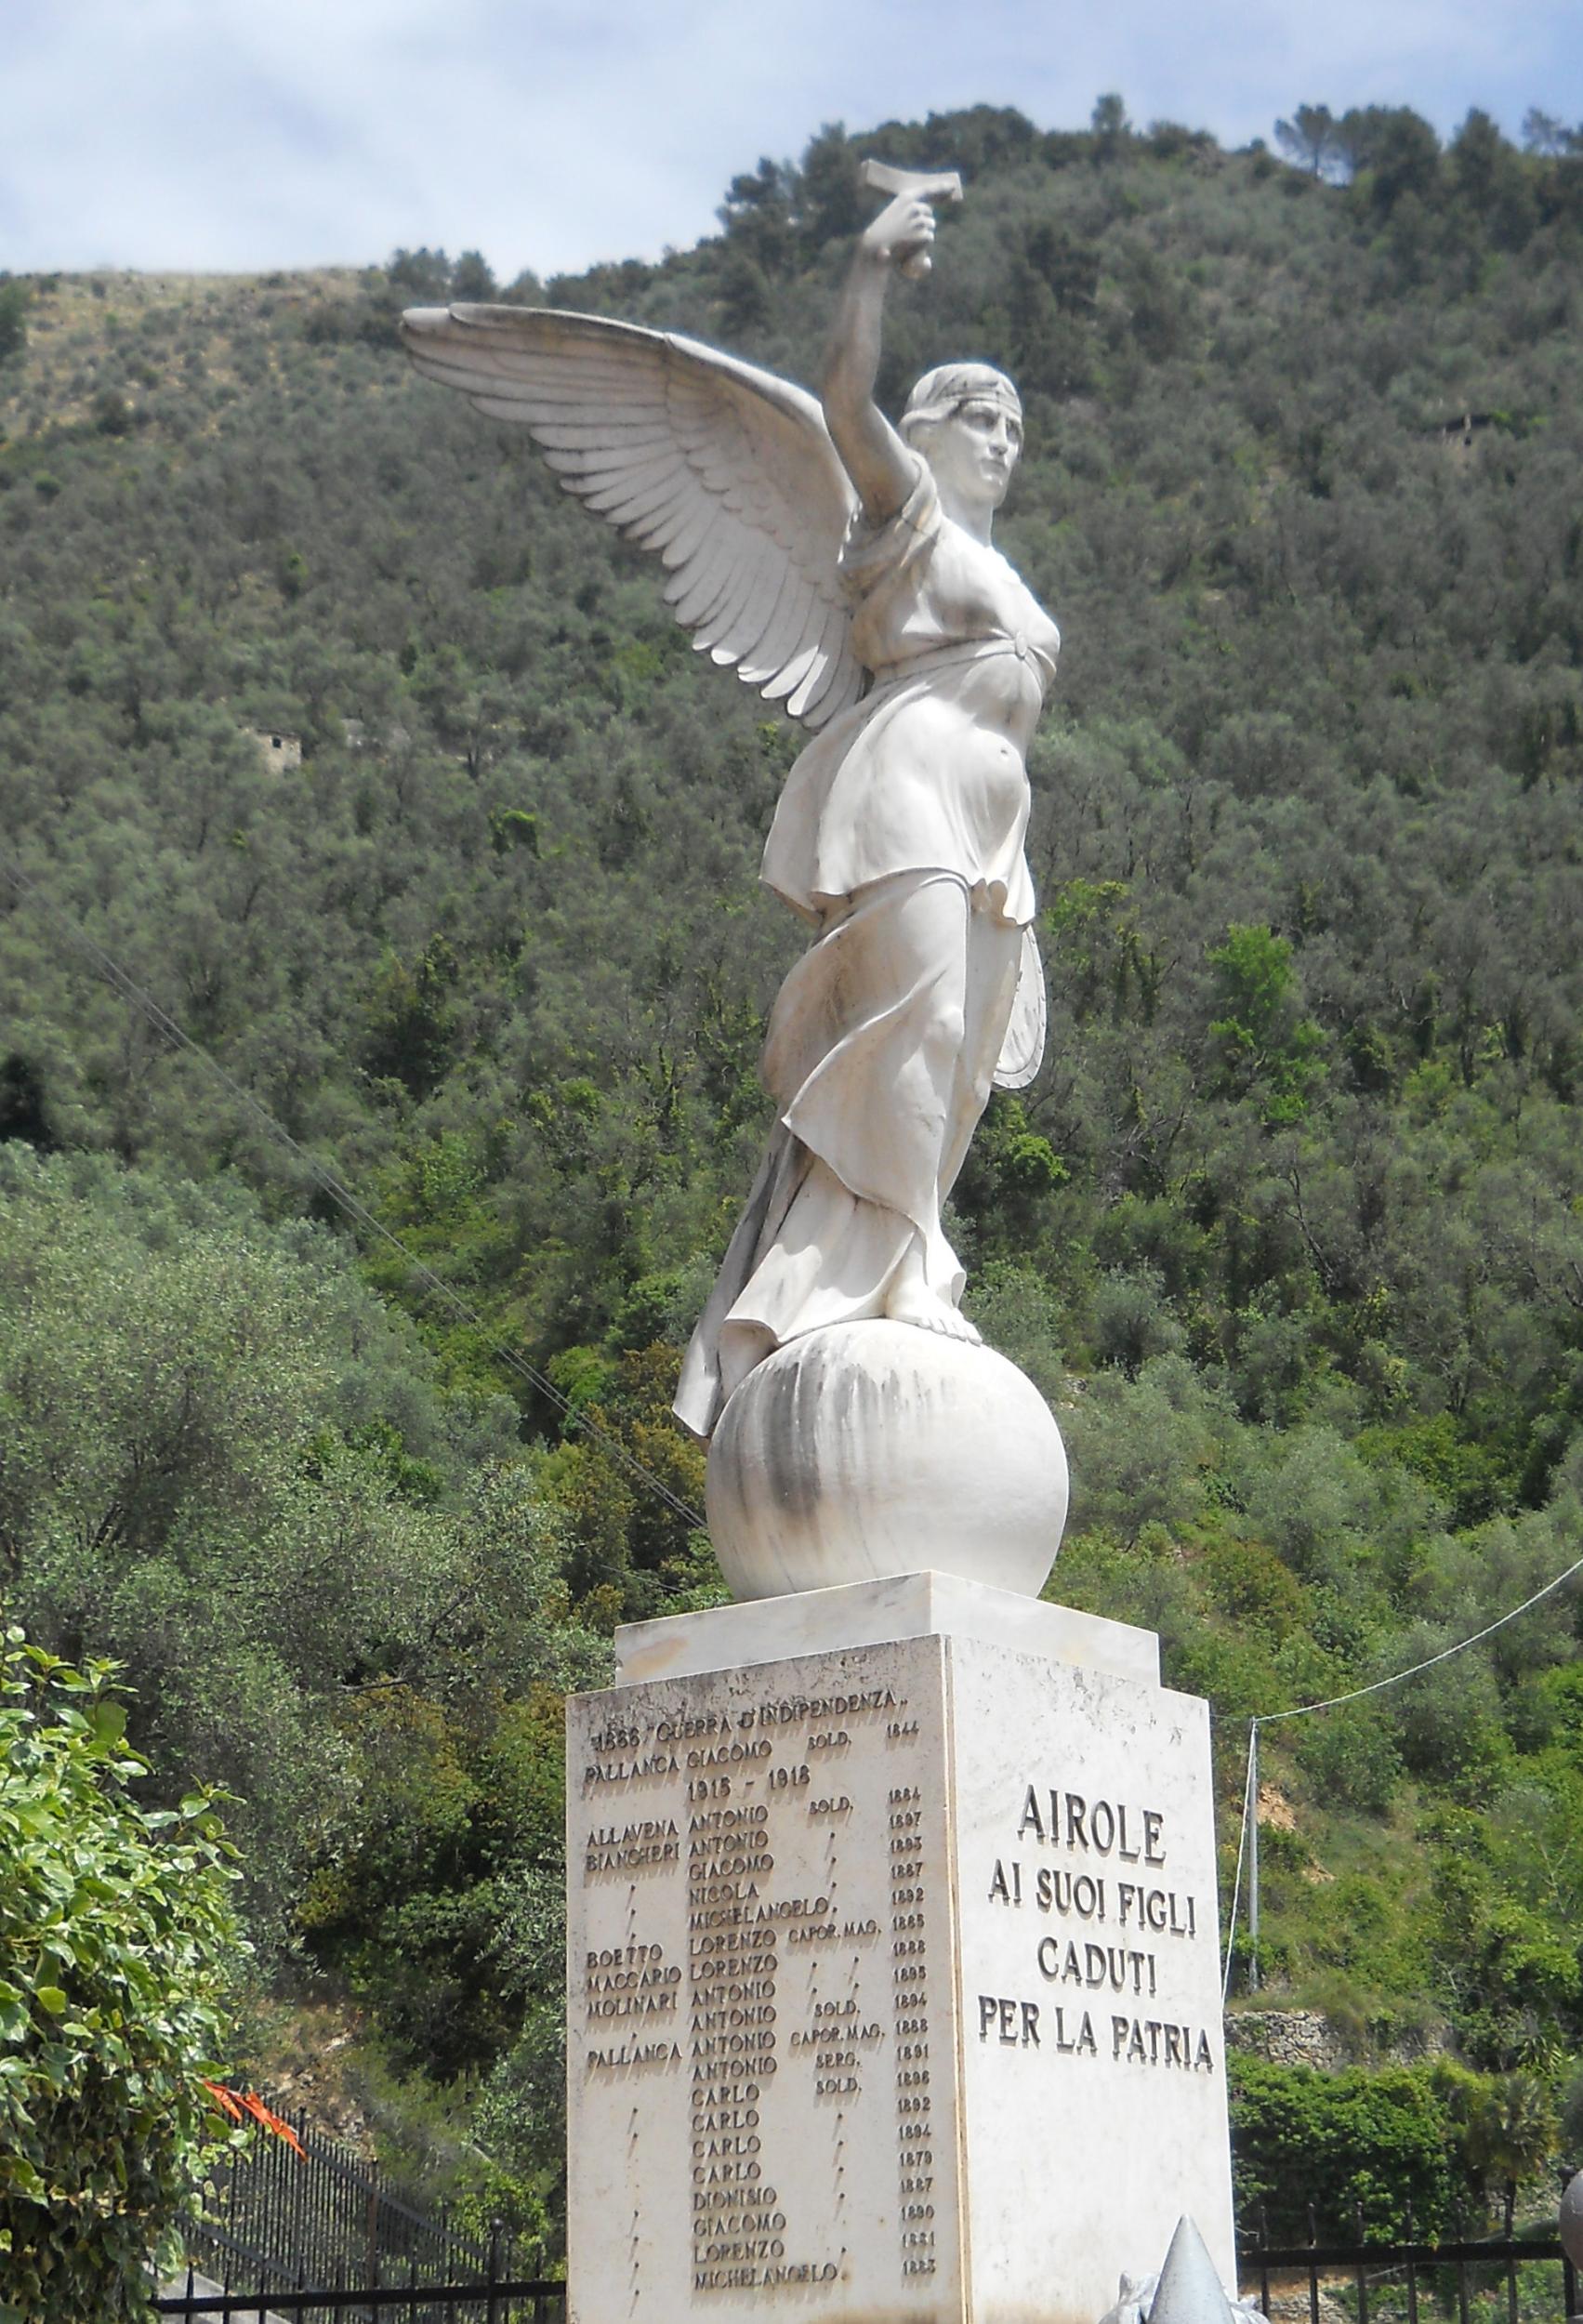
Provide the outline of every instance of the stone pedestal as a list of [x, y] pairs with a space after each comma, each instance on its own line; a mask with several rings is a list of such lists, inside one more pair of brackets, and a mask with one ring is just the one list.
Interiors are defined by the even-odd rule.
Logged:
[[684, 2311], [734, 2324], [783, 2315], [805, 2324], [1097, 2324], [1123, 2272], [1152, 2272], [1184, 2211], [1196, 2218], [1225, 2281], [1234, 2277], [1219, 1984], [1215, 1869], [1207, 1707], [1160, 1687], [1153, 1636], [945, 1576], [915, 1574], [638, 1626], [619, 1635], [622, 1684], [568, 1705], [571, 2324], [672, 2324]]

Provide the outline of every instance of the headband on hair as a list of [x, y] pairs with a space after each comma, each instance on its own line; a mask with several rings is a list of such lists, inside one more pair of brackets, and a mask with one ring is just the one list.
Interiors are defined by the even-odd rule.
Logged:
[[996, 367], [981, 363], [958, 363], [935, 367], [921, 376], [913, 388], [902, 420], [904, 433], [911, 422], [934, 422], [947, 418], [967, 403], [988, 403], [1020, 422], [1022, 416], [1022, 402], [1012, 382]]

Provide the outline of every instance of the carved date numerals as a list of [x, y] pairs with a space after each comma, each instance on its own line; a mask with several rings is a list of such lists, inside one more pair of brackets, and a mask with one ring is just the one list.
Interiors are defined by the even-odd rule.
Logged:
[[[923, 1805], [918, 1786], [891, 1786], [888, 1797], [895, 2110], [897, 2126], [898, 2249], [904, 2276], [927, 2278], [936, 2273], [932, 2225], [932, 2111], [929, 2061], [930, 2027], [927, 1927], [928, 1878], [924, 1868]], [[890, 1739], [900, 1738], [902, 1723], [891, 1723]]]

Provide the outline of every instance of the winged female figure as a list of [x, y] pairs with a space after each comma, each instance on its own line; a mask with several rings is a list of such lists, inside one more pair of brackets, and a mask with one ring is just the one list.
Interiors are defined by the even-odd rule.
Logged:
[[885, 291], [893, 270], [919, 271], [935, 231], [929, 201], [901, 192], [862, 233], [841, 297], [819, 397], [696, 341], [599, 319], [497, 306], [411, 310], [402, 334], [419, 370], [463, 391], [483, 414], [526, 425], [566, 488], [666, 563], [666, 596], [697, 646], [815, 731], [790, 772], [766, 843], [761, 878], [813, 931], [774, 1003], [760, 1069], [777, 1112], [755, 1184], [686, 1355], [675, 1408], [687, 1428], [707, 1440], [734, 1388], [772, 1351], [813, 1329], [882, 1316], [960, 1340], [978, 1336], [958, 1307], [964, 1278], [941, 1215], [993, 1086], [1025, 1087], [1043, 1052], [1044, 997], [1024, 840], [1030, 801], [1024, 759], [1060, 649], [1058, 629], [991, 541], [1022, 447], [1022, 412], [1012, 383], [987, 363], [946, 363], [918, 379], [898, 428], [875, 404]]

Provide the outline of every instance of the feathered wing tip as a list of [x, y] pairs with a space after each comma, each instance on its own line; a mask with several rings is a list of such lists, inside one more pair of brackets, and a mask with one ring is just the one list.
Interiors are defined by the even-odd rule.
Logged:
[[402, 343], [421, 373], [463, 393], [481, 414], [526, 428], [566, 489], [666, 565], [666, 598], [696, 648], [815, 728], [859, 698], [865, 675], [853, 655], [837, 559], [856, 499], [814, 398], [791, 383], [689, 338], [596, 317], [501, 305], [410, 309], [402, 320]]

